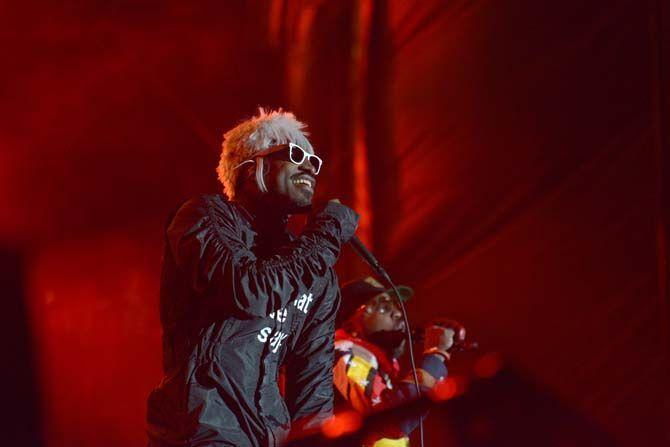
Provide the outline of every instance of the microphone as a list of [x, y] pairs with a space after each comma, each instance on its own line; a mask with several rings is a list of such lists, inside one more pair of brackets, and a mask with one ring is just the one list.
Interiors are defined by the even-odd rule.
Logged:
[[[453, 330], [454, 332], [452, 349], [456, 351], [467, 351], [476, 350], [480, 347], [476, 341], [465, 341], [466, 331], [463, 325], [454, 320], [442, 318], [439, 318], [432, 321], [430, 325], [438, 326]], [[422, 343], [425, 338], [426, 327], [412, 328], [412, 334], [415, 340]]]
[[391, 278], [371, 252], [367, 248], [363, 242], [356, 236], [354, 235], [349, 242], [352, 247], [357, 253], [360, 257], [364, 259], [377, 274], [383, 278], [388, 282], [392, 284]]
[[[363, 260], [379, 275], [386, 280], [389, 284], [393, 285], [391, 278], [371, 252], [367, 248], [363, 242], [354, 234], [349, 241], [349, 243], [352, 247]], [[339, 199], [331, 199], [330, 202], [338, 203], [339, 204], [341, 203]]]
[[[475, 341], [472, 342], [459, 339], [455, 337], [453, 345], [451, 349], [455, 351], [470, 351], [479, 349], [479, 344]], [[415, 342], [419, 343], [423, 343], [425, 336], [425, 328], [420, 327], [414, 328], [410, 331]]]

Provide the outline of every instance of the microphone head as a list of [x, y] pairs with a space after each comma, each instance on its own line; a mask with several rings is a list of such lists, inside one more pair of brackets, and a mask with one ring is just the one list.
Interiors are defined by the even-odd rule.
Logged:
[[479, 347], [477, 342], [462, 342], [460, 343], [454, 345], [454, 346], [457, 350], [462, 351], [468, 351], [477, 350]]

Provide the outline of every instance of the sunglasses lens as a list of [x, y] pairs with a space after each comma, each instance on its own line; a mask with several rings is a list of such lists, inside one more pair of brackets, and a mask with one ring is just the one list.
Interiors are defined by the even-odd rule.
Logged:
[[310, 160], [315, 169], [315, 174], [319, 174], [321, 168], [322, 162], [323, 161], [319, 158], [315, 156], [311, 156]]
[[292, 143], [289, 147], [289, 154], [290, 160], [294, 163], [299, 165], [303, 163], [305, 159], [309, 159], [310, 163], [314, 166], [315, 170], [315, 174], [318, 174], [320, 171], [322, 163], [321, 159], [315, 155], [307, 153], [303, 148]]
[[290, 159], [293, 163], [298, 164], [298, 165], [303, 163], [307, 154], [302, 148], [296, 145], [291, 145], [289, 148], [289, 155]]

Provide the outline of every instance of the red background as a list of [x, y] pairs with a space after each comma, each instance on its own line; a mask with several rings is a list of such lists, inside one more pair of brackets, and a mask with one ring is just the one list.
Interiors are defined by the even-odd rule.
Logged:
[[[319, 192], [321, 198], [340, 197], [363, 214], [361, 232], [395, 279], [418, 289], [409, 311], [417, 323], [441, 313], [462, 320], [487, 351], [495, 351], [625, 445], [659, 445], [667, 409], [663, 409], [667, 378], [667, 302], [665, 252], [667, 105], [667, 12], [660, 3], [627, 0], [546, 2], [346, 0], [338, 1], [275, 0], [270, 2], [123, 2], [66, 2], [60, 5], [2, 4], [4, 61], [0, 123], [0, 241], [22, 257], [27, 311], [45, 443], [49, 446], [143, 445], [145, 396], [161, 377], [157, 295], [163, 219], [183, 197], [220, 190], [215, 173], [222, 133], [262, 105], [288, 108], [309, 124], [314, 145], [326, 161]], [[366, 271], [350, 252], [338, 268], [344, 280]]]

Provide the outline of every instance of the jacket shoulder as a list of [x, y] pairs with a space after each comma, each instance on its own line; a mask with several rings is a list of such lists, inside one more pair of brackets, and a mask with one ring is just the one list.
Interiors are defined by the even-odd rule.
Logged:
[[182, 203], [177, 212], [178, 213], [184, 210], [197, 210], [202, 213], [206, 213], [211, 209], [229, 214], [235, 214], [235, 207], [225, 196], [218, 194], [201, 194], [191, 198]]
[[187, 200], [177, 207], [175, 211], [168, 218], [165, 229], [169, 236], [172, 233], [181, 233], [196, 230], [206, 230], [210, 231], [220, 229], [226, 229], [231, 230], [235, 228], [240, 220], [240, 214], [236, 210], [234, 205], [227, 200], [224, 196], [216, 194], [201, 194]]
[[205, 217], [210, 217], [217, 221], [222, 220], [235, 220], [238, 216], [235, 205], [228, 201], [223, 195], [215, 194], [201, 194], [187, 200], [181, 204], [171, 218], [170, 221], [186, 218], [190, 220]]

